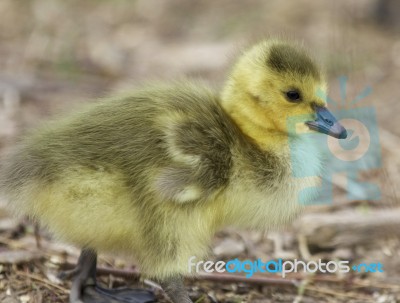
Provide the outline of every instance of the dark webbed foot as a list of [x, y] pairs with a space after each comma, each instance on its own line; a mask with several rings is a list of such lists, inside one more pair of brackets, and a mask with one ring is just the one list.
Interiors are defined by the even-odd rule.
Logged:
[[127, 288], [117, 289], [108, 289], [100, 287], [96, 283], [96, 275], [97, 255], [95, 251], [90, 249], [83, 249], [79, 258], [78, 263], [76, 268], [60, 275], [61, 278], [73, 277], [72, 285], [69, 299], [70, 303], [146, 303], [155, 302], [155, 296], [151, 291], [142, 289], [131, 289]]
[[153, 294], [149, 291], [144, 289], [130, 289], [126, 288], [118, 289], [108, 289], [102, 288], [98, 286], [86, 286], [83, 290], [82, 298], [82, 302], [87, 303], [146, 303], [155, 302], [155, 298]]

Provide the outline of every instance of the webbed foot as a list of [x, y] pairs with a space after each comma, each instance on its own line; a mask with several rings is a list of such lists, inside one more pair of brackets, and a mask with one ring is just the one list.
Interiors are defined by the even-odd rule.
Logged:
[[97, 286], [86, 286], [83, 290], [81, 301], [84, 303], [146, 303], [155, 302], [155, 298], [153, 293], [151, 291], [143, 289], [131, 289], [127, 288], [115, 289], [107, 289]]

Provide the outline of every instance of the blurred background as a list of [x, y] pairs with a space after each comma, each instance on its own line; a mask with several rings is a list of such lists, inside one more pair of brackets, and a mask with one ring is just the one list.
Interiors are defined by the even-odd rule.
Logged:
[[[297, 273], [283, 281], [252, 281], [232, 283], [223, 279], [216, 281], [207, 279], [186, 281], [192, 297], [199, 302], [400, 302], [400, 211], [399, 206], [400, 154], [400, 130], [398, 116], [400, 112], [400, 1], [396, 0], [300, 0], [296, 1], [260, 0], [185, 1], [181, 0], [69, 0], [0, 0], [0, 155], [12, 147], [17, 137], [52, 115], [65, 112], [78, 105], [121, 90], [132, 89], [147, 81], [188, 77], [203, 79], [215, 88], [221, 86], [234, 59], [245, 48], [258, 40], [270, 37], [281, 37], [302, 41], [324, 67], [328, 78], [330, 99], [341, 99], [340, 76], [347, 76], [346, 102], [352, 100], [369, 85], [373, 91], [361, 101], [362, 106], [372, 106], [376, 111], [382, 160], [381, 168], [363, 172], [359, 176], [380, 186], [381, 198], [375, 201], [348, 198], [345, 175], [334, 178], [334, 204], [312, 205], [302, 217], [286, 229], [265, 233], [228, 229], [217, 234], [212, 249], [212, 260], [227, 260], [235, 258], [261, 259], [346, 260], [353, 262], [382, 262], [384, 273], [349, 273], [345, 276]], [[0, 206], [0, 302], [66, 302], [68, 283], [57, 279], [56, 274], [64, 265], [76, 262], [79, 251], [73, 247], [53, 241], [46, 231], [40, 230], [40, 249], [32, 223], [14, 221]], [[103, 282], [110, 287], [137, 284], [153, 285], [151, 281], [138, 281], [133, 277], [104, 271]], [[129, 261], [102, 255], [100, 266], [128, 270], [133, 268]], [[167, 302], [163, 294], [159, 293], [160, 302]]]

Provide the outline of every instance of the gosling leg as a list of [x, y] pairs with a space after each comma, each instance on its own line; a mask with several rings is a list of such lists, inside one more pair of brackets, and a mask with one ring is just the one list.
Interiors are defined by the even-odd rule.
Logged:
[[70, 303], [83, 303], [82, 296], [85, 289], [88, 286], [94, 287], [96, 284], [95, 276], [96, 272], [97, 260], [97, 252], [91, 249], [87, 248], [82, 250], [78, 262], [77, 267], [65, 275], [73, 277], [72, 285], [70, 293]]
[[151, 291], [143, 289], [131, 289], [127, 288], [113, 289], [108, 289], [97, 286], [96, 277], [97, 253], [92, 249], [87, 248], [82, 250], [76, 268], [63, 274], [62, 277], [73, 277], [73, 278], [69, 301], [71, 303], [148, 303], [155, 302], [155, 296]]
[[160, 284], [172, 302], [177, 303], [192, 303], [192, 302], [184, 285], [182, 276], [175, 276], [160, 282]]

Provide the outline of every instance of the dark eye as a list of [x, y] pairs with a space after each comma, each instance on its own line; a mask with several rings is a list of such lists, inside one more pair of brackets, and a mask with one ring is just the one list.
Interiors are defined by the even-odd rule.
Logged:
[[301, 101], [300, 95], [298, 91], [293, 90], [291, 91], [286, 92], [286, 94], [288, 101], [293, 102], [297, 102]]

